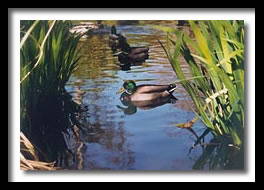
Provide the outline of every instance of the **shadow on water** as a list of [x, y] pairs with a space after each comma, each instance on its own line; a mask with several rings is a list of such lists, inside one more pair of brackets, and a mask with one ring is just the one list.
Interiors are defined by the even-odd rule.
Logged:
[[77, 119], [79, 113], [86, 110], [77, 104], [73, 101], [71, 96], [65, 91], [62, 94], [50, 96], [46, 95], [41, 98], [38, 104], [36, 112], [30, 113], [31, 115], [30, 126], [36, 126], [34, 127], [29, 127], [29, 131], [21, 131], [25, 132], [30, 140], [36, 147], [39, 154], [38, 156], [41, 161], [51, 162], [56, 161], [56, 166], [67, 166], [69, 162], [74, 161], [74, 155], [71, 150], [68, 146], [64, 137], [69, 136], [74, 127], [78, 127], [81, 125]]

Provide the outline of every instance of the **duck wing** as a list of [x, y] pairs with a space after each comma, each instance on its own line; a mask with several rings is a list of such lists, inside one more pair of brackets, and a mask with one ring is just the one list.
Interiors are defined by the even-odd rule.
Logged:
[[131, 52], [129, 53], [134, 54], [148, 53], [149, 49], [150, 48], [144, 47], [131, 47]]
[[177, 85], [150, 85], [146, 84], [148, 85], [138, 85], [137, 88], [136, 92], [139, 93], [149, 93], [164, 92], [166, 91], [171, 93], [175, 90], [176, 86]]
[[148, 59], [148, 54], [144, 53], [139, 53], [137, 54], [130, 54], [128, 55], [130, 59], [133, 59], [130, 61], [145, 61], [143, 60]]
[[158, 99], [164, 98], [170, 95], [169, 92], [165, 91], [164, 92], [160, 92], [148, 93], [138, 93], [136, 92], [131, 95], [131, 100], [132, 102], [145, 101], [152, 101]]

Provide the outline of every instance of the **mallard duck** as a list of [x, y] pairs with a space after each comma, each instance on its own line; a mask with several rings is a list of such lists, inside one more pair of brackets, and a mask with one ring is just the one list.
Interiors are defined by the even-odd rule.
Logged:
[[127, 39], [121, 36], [119, 40], [119, 45], [121, 49], [121, 52], [118, 53], [118, 58], [119, 62], [123, 63], [136, 62], [142, 62], [148, 59], [148, 54], [149, 48], [145, 47], [129, 47], [131, 46], [127, 43]]
[[136, 54], [137, 53], [132, 53], [120, 52], [118, 55], [118, 61], [121, 63], [128, 63], [143, 62], [147, 59], [149, 58], [149, 57], [148, 53], [144, 53], [144, 52]]
[[134, 114], [137, 112], [137, 108], [144, 110], [152, 109], [163, 105], [169, 103], [173, 104], [176, 103], [177, 98], [175, 98], [171, 93], [169, 96], [162, 98], [158, 98], [153, 100], [135, 101], [131, 101], [129, 96], [130, 95], [125, 92], [121, 95], [120, 99], [123, 105], [127, 107], [122, 107], [118, 105], [116, 106], [120, 109], [123, 110], [125, 114], [130, 115]]
[[148, 54], [149, 48], [145, 47], [130, 47], [125, 36], [123, 34], [119, 34], [117, 33], [115, 25], [114, 24], [111, 28], [111, 33], [109, 36], [109, 43], [113, 51], [116, 52], [117, 49], [121, 49], [121, 51], [114, 55], [118, 55], [118, 58], [119, 62], [123, 63], [136, 62], [142, 62], [146, 59], [148, 58]]
[[[117, 94], [125, 91], [125, 92], [128, 96], [125, 98], [132, 102], [139, 101], [154, 101], [154, 100], [166, 98], [170, 96], [176, 88], [176, 86], [175, 84], [165, 85], [155, 85], [151, 84], [139, 85], [137, 86], [135, 82], [131, 80], [124, 82], [123, 87], [120, 88], [117, 92]], [[150, 104], [151, 102], [147, 103]]]

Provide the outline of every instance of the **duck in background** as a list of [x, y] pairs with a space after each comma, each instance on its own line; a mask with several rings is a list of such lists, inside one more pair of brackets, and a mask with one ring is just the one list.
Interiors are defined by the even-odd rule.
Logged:
[[127, 43], [127, 39], [121, 36], [119, 40], [119, 44], [121, 49], [121, 51], [118, 55], [118, 57], [119, 61], [123, 63], [132, 62], [142, 62], [146, 60], [149, 56], [148, 54], [149, 48], [145, 47], [132, 47]]
[[[114, 24], [111, 28], [111, 33], [109, 36], [109, 44], [111, 48], [114, 53], [114, 56], [118, 56], [118, 59], [120, 63], [121, 66], [127, 70], [130, 68], [127, 66], [123, 66], [129, 64], [129, 66], [132, 65], [134, 65], [134, 63], [140, 63], [142, 64], [147, 58], [148, 60], [149, 54], [148, 55], [149, 48], [145, 47], [131, 47], [128, 43], [126, 37], [122, 34], [117, 33], [117, 31], [115, 26]], [[117, 52], [117, 49], [119, 49], [122, 51]]]

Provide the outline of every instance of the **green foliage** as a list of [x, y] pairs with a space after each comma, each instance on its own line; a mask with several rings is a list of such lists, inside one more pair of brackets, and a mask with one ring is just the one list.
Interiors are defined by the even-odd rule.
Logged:
[[21, 128], [23, 130], [31, 130], [31, 126], [32, 114], [39, 112], [39, 106], [44, 97], [55, 97], [65, 92], [64, 87], [76, 65], [79, 59], [77, 45], [81, 36], [76, 34], [72, 34], [68, 31], [71, 26], [71, 21], [47, 21], [49, 20], [37, 21], [31, 20], [29, 21], [21, 21], [20, 26], [21, 43], [20, 44], [20, 84]]
[[[233, 144], [242, 146], [244, 122], [244, 21], [189, 21], [190, 26], [195, 37], [192, 39], [187, 35], [181, 31], [175, 29], [157, 26], [154, 27], [167, 32], [168, 36], [167, 40], [168, 42], [167, 47], [163, 47], [174, 70], [181, 83], [193, 100], [198, 110], [197, 114], [207, 127], [212, 130], [214, 135], [221, 139], [223, 137], [231, 137]], [[179, 60], [179, 56], [183, 56], [185, 60], [188, 64], [193, 77], [189, 81], [184, 75]], [[174, 47], [174, 52], [171, 56], [170, 49], [171, 43]]]

